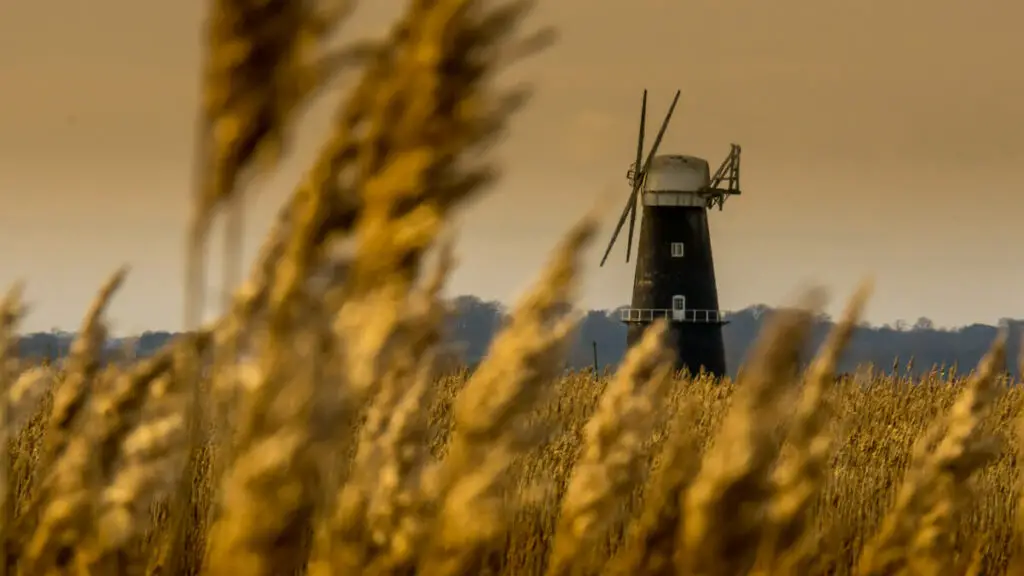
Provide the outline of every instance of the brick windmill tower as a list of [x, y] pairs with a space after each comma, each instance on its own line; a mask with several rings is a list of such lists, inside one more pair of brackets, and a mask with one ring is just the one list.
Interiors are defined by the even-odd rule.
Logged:
[[642, 210], [631, 307], [621, 311], [621, 320], [628, 325], [627, 345], [632, 346], [639, 341], [644, 330], [657, 319], [664, 318], [670, 322], [672, 342], [677, 352], [677, 369], [687, 368], [694, 375], [701, 370], [721, 377], [726, 371], [722, 327], [726, 322], [720, 310], [707, 212], [716, 206], [721, 211], [727, 198], [739, 194], [740, 146], [733, 144], [729, 154], [714, 174], [710, 173], [708, 161], [699, 157], [673, 154], [658, 154], [658, 149], [680, 96], [677, 91], [647, 156], [643, 158], [647, 97], [645, 89], [642, 104], [636, 158], [627, 175], [632, 190], [601, 262], [604, 265], [628, 217], [629, 222], [625, 261], [630, 261], [638, 207]]

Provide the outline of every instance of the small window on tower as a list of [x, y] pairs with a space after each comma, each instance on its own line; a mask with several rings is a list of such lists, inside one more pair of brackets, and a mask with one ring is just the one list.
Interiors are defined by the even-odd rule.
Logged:
[[672, 242], [671, 245], [671, 256], [674, 258], [682, 258], [684, 255], [684, 244], [681, 242]]

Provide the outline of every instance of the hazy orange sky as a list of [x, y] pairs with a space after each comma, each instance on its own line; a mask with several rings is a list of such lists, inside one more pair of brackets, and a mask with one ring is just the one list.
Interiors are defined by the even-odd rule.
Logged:
[[[508, 300], [529, 282], [562, 232], [603, 195], [614, 192], [624, 203], [642, 88], [650, 88], [652, 116], [662, 115], [675, 88], [684, 92], [662, 150], [706, 156], [716, 165], [733, 141], [743, 144], [743, 196], [710, 216], [722, 307], [783, 303], [807, 281], [832, 287], [838, 305], [862, 276], [874, 274], [878, 287], [868, 318], [878, 322], [926, 315], [947, 326], [1024, 316], [1024, 260], [1018, 247], [1024, 240], [1024, 75], [1018, 61], [1024, 50], [1024, 4], [1007, 0], [543, 0], [532, 21], [553, 24], [562, 32], [556, 47], [516, 69], [515, 76], [535, 83], [536, 96], [499, 150], [506, 176], [492, 194], [466, 212], [460, 224], [461, 264], [451, 291]], [[25, 329], [74, 328], [98, 285], [117, 266], [127, 262], [134, 270], [110, 312], [117, 332], [180, 328], [183, 243], [203, 1], [7, 0], [0, 12], [0, 241], [0, 285], [25, 279], [33, 309]], [[306, 117], [296, 155], [262, 190], [249, 223], [251, 250], [323, 135], [333, 102], [326, 100]], [[597, 267], [603, 245], [594, 249], [584, 305], [607, 308], [628, 302], [633, 274], [620, 244], [604, 268]], [[394, 0], [365, 1], [350, 28], [361, 35], [379, 33], [405, 3]]]

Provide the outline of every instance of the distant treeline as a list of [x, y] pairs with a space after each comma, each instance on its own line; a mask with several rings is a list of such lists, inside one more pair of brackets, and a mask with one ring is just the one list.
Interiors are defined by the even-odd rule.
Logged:
[[[960, 372], [971, 371], [997, 336], [997, 326], [977, 324], [957, 329], [938, 329], [925, 317], [912, 324], [899, 323], [879, 327], [866, 325], [858, 328], [839, 367], [839, 371], [852, 371], [858, 366], [871, 362], [881, 371], [890, 371], [895, 358], [900, 358], [902, 372], [912, 357], [914, 375], [926, 372], [934, 366], [957, 366]], [[453, 301], [454, 312], [448, 324], [449, 339], [459, 349], [466, 364], [474, 365], [484, 356], [493, 337], [504, 321], [507, 311], [501, 304], [463, 295]], [[575, 345], [568, 358], [570, 367], [583, 368], [593, 365], [593, 342], [597, 343], [597, 355], [600, 368], [618, 364], [625, 354], [625, 326], [618, 321], [618, 310], [612, 311], [590, 311], [583, 318]], [[765, 306], [753, 306], [730, 314], [723, 330], [729, 373], [734, 375], [765, 321], [771, 316], [772, 310]], [[67, 355], [73, 335], [65, 333], [34, 333], [21, 338], [20, 347], [23, 356], [57, 358]], [[134, 345], [137, 354], [144, 356], [158, 349], [175, 335], [169, 332], [146, 332], [136, 337]], [[1021, 331], [1024, 321], [1004, 320], [1010, 331], [1008, 372], [1017, 375], [1016, 351], [1021, 350]], [[831, 318], [821, 317], [815, 329], [812, 344], [816, 349], [832, 325]], [[121, 342], [109, 343], [108, 349], [113, 353], [121, 347]]]

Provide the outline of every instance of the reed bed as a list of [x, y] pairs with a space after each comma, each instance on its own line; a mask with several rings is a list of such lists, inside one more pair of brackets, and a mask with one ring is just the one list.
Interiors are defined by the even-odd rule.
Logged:
[[[517, 33], [530, 4], [456, 0], [412, 1], [389, 34], [377, 43], [332, 52], [325, 39], [349, 14], [348, 3], [218, 0], [211, 8], [186, 289], [189, 331], [152, 356], [101, 363], [106, 307], [127, 276], [115, 271], [86, 314], [69, 357], [57, 366], [26, 367], [13, 346], [26, 307], [17, 286], [0, 303], [0, 433], [5, 443], [0, 482], [0, 568], [7, 574], [464, 575], [996, 574], [1020, 569], [1021, 522], [1018, 518], [1021, 389], [1005, 379], [1006, 343], [1002, 336], [975, 372], [954, 380], [871, 376], [836, 379], [835, 366], [869, 296], [867, 284], [856, 293], [835, 330], [805, 370], [802, 352], [824, 295], [814, 290], [772, 320], [736, 382], [674, 373], [664, 325], [655, 323], [614, 374], [564, 373], [562, 367], [579, 318], [574, 311], [584, 251], [596, 233], [596, 212], [571, 229], [513, 311], [484, 361], [471, 373], [460, 369], [445, 343], [443, 287], [455, 263], [446, 224], [461, 205], [481, 193], [497, 174], [484, 153], [529, 92], [498, 88], [497, 71], [551, 41], [550, 32]], [[256, 264], [216, 322], [198, 324], [204, 255], [210, 225], [227, 213], [229, 257], [236, 251], [244, 188], [288, 148], [291, 123], [329, 74], [350, 66], [360, 75], [340, 104], [332, 132], [271, 230]]]
[[[498, 428], [532, 437], [533, 450], [485, 457], [485, 467], [450, 480], [470, 503], [456, 501], [447, 512], [426, 495], [438, 490], [439, 474], [458, 442], [459, 407], [472, 393], [473, 379], [464, 371], [411, 383], [400, 399], [374, 401], [392, 406], [386, 416], [371, 405], [349, 429], [347, 482], [336, 484], [338, 513], [327, 507], [322, 520], [287, 528], [307, 535], [322, 522], [335, 531], [337, 561], [318, 561], [323, 573], [395, 572], [387, 566], [405, 557], [409, 573], [419, 573], [428, 547], [422, 539], [440, 538], [444, 512], [459, 520], [446, 534], [452, 548], [484, 537], [487, 542], [458, 573], [525, 574], [563, 573], [724, 574], [776, 574], [1004, 573], [1015, 559], [1021, 535], [1016, 517], [1019, 474], [1014, 451], [1024, 392], [1003, 380], [980, 394], [978, 381], [876, 377], [870, 380], [823, 380], [820, 397], [786, 378], [774, 384], [803, 392], [805, 400], [783, 405], [792, 418], [766, 417], [767, 406], [739, 402], [748, 383], [664, 375], [635, 355], [613, 378], [582, 372], [543, 384], [546, 404]], [[8, 410], [10, 472], [6, 483], [8, 570], [30, 574], [27, 561], [44, 562], [31, 543], [54, 537], [49, 573], [82, 573], [74, 557], [110, 548], [116, 563], [86, 573], [166, 573], [153, 563], [178, 554], [193, 558], [180, 573], [213, 572], [193, 550], [164, 551], [159, 544], [171, 538], [173, 473], [185, 467], [185, 428], [178, 400], [165, 399], [169, 382], [154, 383], [134, 415], [109, 412], [110, 422], [126, 421], [114, 456], [82, 459], [80, 465], [110, 470], [79, 472], [44, 502], [45, 479], [56, 474], [45, 466], [49, 438], [53, 438], [54, 385], [63, 386], [70, 376], [54, 368], [31, 368], [18, 378], [12, 391], [45, 390], [33, 412], [13, 402]], [[29, 521], [34, 511], [64, 501], [82, 506], [80, 523], [62, 520], [64, 537], [45, 536], [57, 519]], [[183, 541], [206, 547], [222, 536], [194, 516]], [[247, 544], [246, 552], [267, 562], [296, 553], [276, 543]], [[503, 483], [503, 498], [490, 501], [486, 511], [463, 517], [490, 482]], [[218, 501], [215, 479], [199, 476], [196, 508]], [[242, 507], [245, 514], [263, 514], [275, 503], [267, 498], [222, 504]], [[269, 444], [262, 466], [271, 466], [280, 447]], [[826, 405], [831, 416], [819, 418]]]

